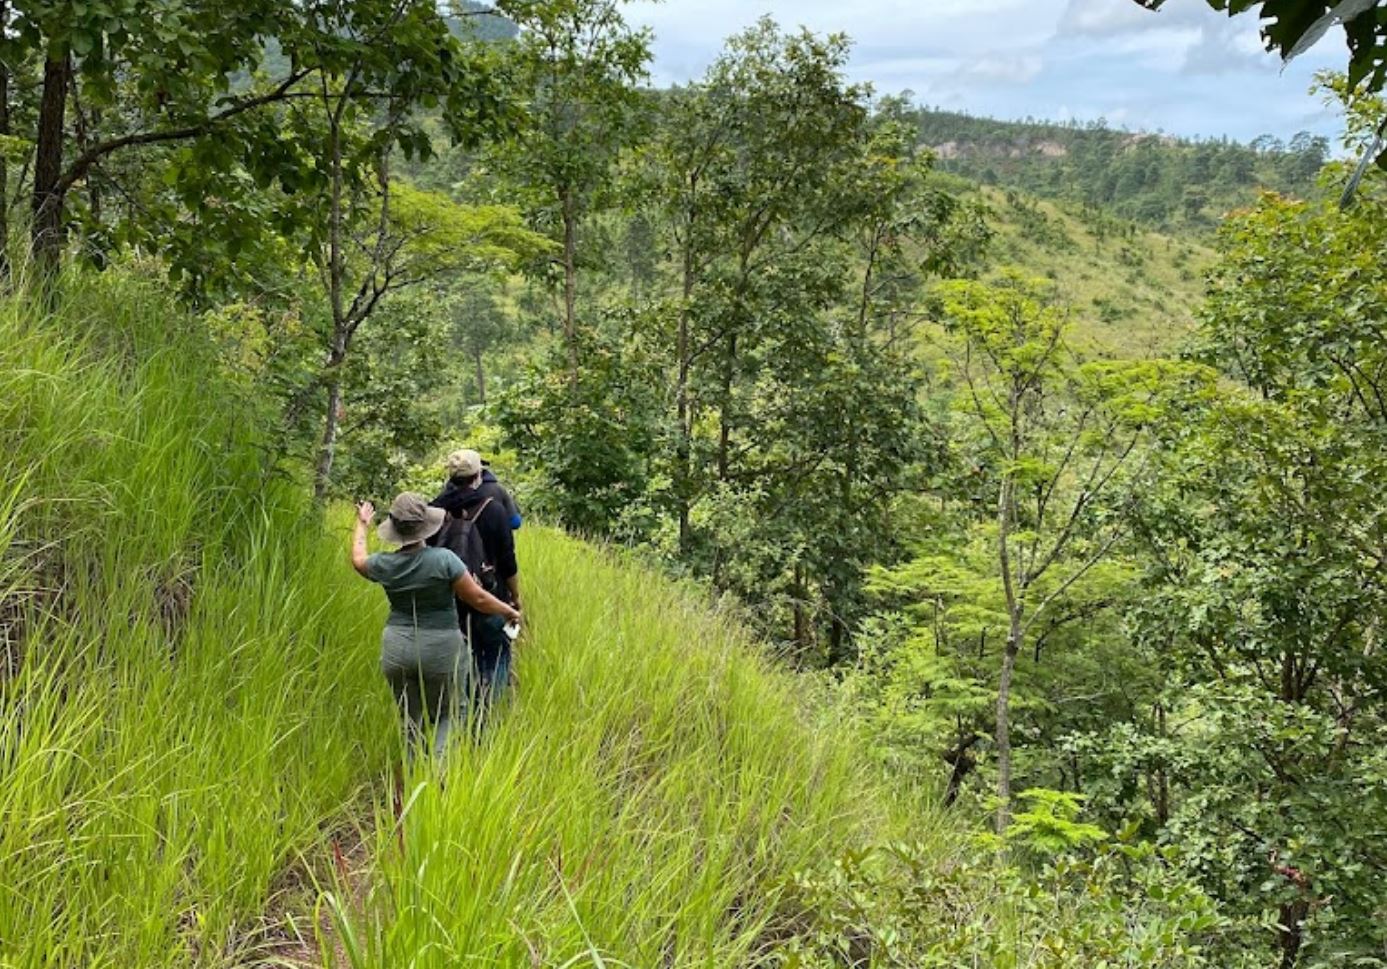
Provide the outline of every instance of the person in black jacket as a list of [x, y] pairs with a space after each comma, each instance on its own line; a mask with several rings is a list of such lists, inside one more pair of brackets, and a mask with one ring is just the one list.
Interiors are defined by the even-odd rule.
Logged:
[[499, 481], [495, 475], [490, 469], [487, 461], [483, 460], [482, 483], [480, 490], [503, 504], [509, 516], [510, 525], [513, 530], [517, 530], [522, 526], [523, 520], [520, 510], [513, 496]]
[[[522, 604], [510, 509], [485, 486], [481, 457], [475, 450], [460, 450], [447, 458], [449, 478], [444, 490], [430, 503], [455, 517], [472, 519], [485, 551], [486, 567], [492, 571], [492, 591], [499, 599], [518, 610]], [[511, 652], [510, 641], [502, 629], [504, 622], [476, 614], [459, 601], [459, 618], [464, 631], [470, 634], [471, 650], [483, 703], [492, 703], [504, 693], [510, 678]]]

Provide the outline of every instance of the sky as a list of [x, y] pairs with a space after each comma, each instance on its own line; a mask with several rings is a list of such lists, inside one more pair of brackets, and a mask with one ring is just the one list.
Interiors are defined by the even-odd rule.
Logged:
[[878, 94], [913, 92], [916, 103], [990, 117], [1088, 121], [1104, 118], [1111, 126], [1188, 136], [1229, 137], [1246, 142], [1265, 133], [1286, 140], [1304, 129], [1337, 140], [1340, 116], [1309, 91], [1316, 70], [1344, 67], [1348, 57], [1338, 30], [1283, 70], [1278, 57], [1263, 52], [1255, 13], [1231, 19], [1199, 0], [1169, 0], [1158, 14], [1144, 10], [1131, 0], [662, 0], [635, 0], [625, 9], [629, 21], [655, 31], [653, 79], [660, 86], [697, 79], [717, 55], [725, 38], [768, 14], [786, 28], [803, 26], [820, 33], [844, 32], [855, 41], [849, 78], [872, 83]]

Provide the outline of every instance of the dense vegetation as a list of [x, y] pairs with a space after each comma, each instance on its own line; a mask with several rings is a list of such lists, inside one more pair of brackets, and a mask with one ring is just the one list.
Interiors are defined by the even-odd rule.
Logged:
[[[5, 831], [1, 861], [0, 949], [7, 965], [212, 966], [292, 964], [336, 954], [352, 966], [451, 966], [473, 957], [504, 964], [824, 964], [867, 945], [911, 965], [956, 965], [955, 960], [1034, 946], [1028, 965], [1063, 965], [1045, 952], [1091, 952], [1095, 958], [1159, 951], [1179, 965], [1198, 965], [1198, 944], [1223, 930], [1209, 900], [1188, 883], [1116, 920], [1088, 899], [1129, 892], [1115, 867], [1124, 856], [1145, 883], [1163, 876], [1148, 854], [1112, 852], [1091, 868], [1043, 868], [1055, 898], [1031, 898], [1028, 875], [969, 845], [956, 823], [862, 759], [857, 725], [825, 690], [806, 703], [801, 685], [758, 653], [732, 611], [712, 612], [699, 594], [653, 578], [647, 570], [548, 531], [527, 530], [522, 548], [532, 595], [519, 701], [483, 747], [457, 749], [444, 778], [422, 763], [405, 777], [402, 822], [392, 815], [390, 766], [401, 754], [375, 666], [382, 602], [342, 566], [341, 526], [324, 531], [301, 486], [272, 473], [256, 423], [256, 390], [224, 376], [199, 320], [175, 308], [156, 284], [120, 270], [63, 280], [46, 310], [25, 291], [0, 301], [8, 469], [3, 517]], [[1044, 853], [1054, 806], [1041, 804], [1034, 836], [1018, 824], [1015, 851]], [[911, 908], [844, 909], [863, 890], [913, 897]], [[992, 901], [980, 907], [971, 896], [984, 884]]]
[[[229, 965], [294, 953], [285, 933], [355, 967], [458, 964], [845, 966], [1369, 966], [1387, 963], [1384, 507], [1387, 453], [1387, 184], [1370, 171], [1346, 211], [1328, 201], [1348, 179], [1315, 140], [1243, 146], [941, 116], [846, 81], [849, 41], [760, 23], [732, 38], [702, 78], [669, 91], [645, 87], [651, 41], [606, 0], [506, 0], [496, 11], [407, 0], [252, 3], [235, 11], [167, 1], [0, 4], [0, 189], [10, 243], [0, 315], [6, 472], [0, 497], [6, 834], [0, 858], [0, 960], [17, 965]], [[338, 500], [437, 485], [439, 455], [463, 442], [483, 446], [534, 520], [631, 550], [606, 554], [530, 524], [522, 550], [530, 622], [519, 701], [483, 744], [447, 765], [403, 767], [402, 826], [392, 814], [390, 706], [372, 665], [378, 602], [322, 534]], [[1385, 106], [1359, 68], [1329, 85], [1346, 101], [1349, 143], [1372, 157]], [[357, 868], [329, 851], [358, 830]]]
[[1247, 145], [1227, 140], [1187, 140], [1156, 134], [1115, 130], [1101, 122], [1060, 124], [1041, 121], [1007, 122], [936, 110], [915, 111], [921, 140], [937, 152], [940, 168], [986, 184], [999, 185], [1108, 212], [1152, 226], [1210, 229], [1230, 210], [1252, 203], [1261, 189], [1302, 197], [1315, 195], [1315, 179], [1329, 156], [1329, 140], [1302, 131], [1285, 142], [1269, 134]]

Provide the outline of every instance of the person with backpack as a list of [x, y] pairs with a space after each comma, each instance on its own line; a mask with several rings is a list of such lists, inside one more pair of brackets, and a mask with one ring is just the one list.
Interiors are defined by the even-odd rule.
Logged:
[[350, 559], [356, 572], [383, 587], [392, 607], [382, 634], [381, 668], [400, 707], [412, 752], [421, 742], [426, 726], [434, 727], [433, 749], [436, 756], [445, 753], [452, 724], [458, 716], [471, 669], [466, 644], [458, 625], [456, 601], [478, 614], [516, 623], [522, 618], [519, 609], [484, 591], [474, 572], [451, 551], [426, 544], [446, 524], [447, 512], [428, 505], [422, 495], [404, 492], [393, 501], [387, 518], [379, 525], [378, 534], [385, 542], [398, 546], [396, 551], [367, 555], [367, 533], [376, 511], [369, 501], [358, 506]]
[[480, 489], [483, 493], [494, 498], [503, 505], [508, 514], [510, 526], [513, 531], [521, 528], [523, 520], [520, 510], [513, 496], [499, 481], [486, 460], [482, 460], [482, 482]]
[[[483, 467], [480, 455], [474, 449], [454, 452], [447, 460], [448, 483], [431, 505], [446, 512], [447, 520], [431, 542], [456, 553], [476, 576], [483, 589], [517, 610], [522, 606], [510, 511], [494, 492], [484, 487]], [[458, 621], [470, 645], [473, 669], [477, 677], [474, 687], [475, 699], [483, 707], [493, 704], [503, 695], [510, 681], [511, 643], [503, 618], [474, 609], [468, 601], [458, 600]]]

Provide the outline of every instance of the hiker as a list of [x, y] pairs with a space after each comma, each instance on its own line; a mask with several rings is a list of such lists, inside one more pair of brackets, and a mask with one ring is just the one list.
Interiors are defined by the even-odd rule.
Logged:
[[488, 461], [482, 459], [482, 484], [480, 488], [483, 494], [493, 497], [502, 504], [508, 515], [510, 527], [513, 531], [521, 529], [523, 519], [517, 504], [512, 494], [502, 485], [491, 470]]
[[413, 752], [427, 722], [434, 729], [433, 753], [441, 756], [446, 750], [451, 724], [460, 713], [471, 670], [466, 644], [458, 625], [458, 599], [476, 612], [519, 624], [520, 610], [487, 593], [454, 552], [425, 544], [444, 526], [447, 515], [442, 509], [431, 507], [422, 495], [404, 492], [393, 501], [387, 518], [379, 525], [378, 534], [387, 543], [399, 546], [396, 551], [367, 555], [367, 532], [376, 512], [370, 501], [359, 504], [351, 554], [352, 565], [360, 575], [384, 587], [392, 608], [382, 634], [381, 668], [400, 707]]
[[[476, 574], [484, 589], [508, 604], [520, 609], [521, 599], [511, 514], [496, 492], [501, 486], [488, 487], [481, 457], [475, 450], [465, 449], [452, 453], [447, 460], [449, 479], [443, 491], [430, 504], [448, 514], [449, 524], [434, 537], [433, 543], [454, 550]], [[480, 615], [464, 600], [458, 605], [458, 619], [470, 645], [474, 672], [477, 676], [473, 695], [483, 709], [499, 700], [509, 684], [511, 668], [511, 644], [501, 622], [493, 616]]]

